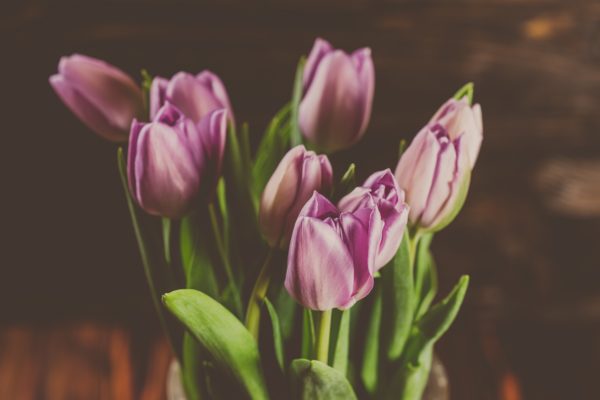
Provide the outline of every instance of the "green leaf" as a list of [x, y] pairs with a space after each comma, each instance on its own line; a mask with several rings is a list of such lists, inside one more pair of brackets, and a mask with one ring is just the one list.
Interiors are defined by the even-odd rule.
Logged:
[[453, 97], [457, 100], [461, 100], [463, 97], [467, 97], [467, 98], [469, 105], [471, 105], [473, 101], [474, 91], [474, 85], [471, 81], [462, 87], [457, 91]]
[[270, 123], [261, 141], [257, 151], [255, 161], [252, 169], [252, 173], [254, 184], [254, 197], [257, 204], [264, 188], [282, 158], [288, 150], [290, 146], [290, 128], [289, 124], [290, 114], [290, 105], [288, 104], [281, 109], [275, 116]]
[[284, 286], [280, 286], [276, 296], [274, 305], [277, 311], [279, 317], [281, 330], [284, 341], [289, 340], [294, 332], [294, 324], [297, 311], [299, 307], [298, 305], [288, 293]]
[[470, 184], [471, 175], [471, 171], [467, 170], [464, 176], [460, 185], [456, 200], [454, 204], [454, 208], [449, 212], [447, 216], [440, 221], [437, 225], [431, 228], [423, 231], [426, 232], [436, 232], [442, 230], [454, 220], [462, 208], [466, 200]]
[[303, 359], [295, 359], [291, 365], [291, 371], [292, 377], [294, 398], [304, 400], [347, 400], [358, 399], [355, 394], [351, 385], [342, 373], [335, 369], [319, 361]]
[[332, 350], [334, 355], [329, 359], [333, 359], [332, 366], [346, 376], [348, 365], [349, 344], [350, 328], [350, 320], [351, 314], [349, 310], [344, 310], [340, 312], [339, 323], [336, 332], [335, 338], [333, 342], [335, 345]]
[[203, 385], [204, 383], [203, 376], [204, 372], [202, 366], [203, 363], [201, 346], [193, 336], [187, 332], [184, 334], [183, 345], [183, 356], [181, 374], [182, 381], [186, 394], [187, 400], [199, 400], [203, 398], [207, 398], [206, 389]]
[[315, 327], [313, 315], [310, 309], [303, 309], [303, 328], [301, 354], [303, 358], [312, 358], [314, 352], [315, 340]]
[[421, 287], [419, 293], [419, 304], [416, 311], [415, 319], [421, 318], [429, 308], [437, 293], [438, 286], [437, 271], [435, 261], [429, 249], [422, 250], [420, 248], [418, 257], [422, 260], [417, 262], [419, 266], [417, 269], [422, 276], [421, 281]]
[[[212, 239], [206, 228], [208, 224], [203, 219], [201, 215], [194, 214], [185, 217], [181, 220], [180, 229], [180, 245], [181, 259], [185, 276], [186, 284], [186, 288], [199, 290], [217, 299], [219, 295], [219, 289], [215, 273], [215, 268], [210, 256], [210, 248], [214, 246]], [[209, 218], [205, 214], [203, 218]]]
[[403, 363], [401, 365], [387, 389], [385, 398], [389, 400], [412, 400], [421, 399], [428, 380], [432, 362], [433, 349], [433, 345], [428, 345], [420, 352], [417, 360]]
[[463, 275], [457, 284], [449, 295], [439, 303], [434, 306], [418, 321], [417, 326], [419, 330], [428, 341], [435, 342], [446, 332], [455, 319], [462, 305], [469, 283], [469, 275]]
[[164, 255], [161, 251], [161, 246], [157, 245], [152, 245], [157, 242], [151, 235], [151, 231], [144, 223], [144, 219], [130, 194], [127, 178], [126, 165], [123, 148], [119, 147], [117, 155], [118, 160], [118, 168], [132, 223], [144, 269], [145, 276], [150, 290], [152, 300], [156, 310], [161, 325], [167, 337], [172, 348], [176, 353], [177, 358], [181, 360], [181, 350], [179, 345], [180, 339], [180, 333], [176, 326], [170, 323], [168, 317], [160, 303], [159, 294], [173, 289], [167, 284], [171, 280], [167, 277], [168, 269], [165, 264]]
[[377, 284], [375, 288], [374, 293], [370, 296], [374, 296], [374, 300], [370, 314], [369, 322], [366, 333], [363, 360], [361, 371], [361, 378], [364, 386], [369, 394], [373, 394], [377, 389], [379, 374], [379, 361], [380, 337], [382, 310], [382, 294], [381, 285]]
[[264, 304], [267, 310], [270, 320], [272, 329], [272, 333], [274, 342], [273, 344], [276, 358], [280, 368], [284, 372], [285, 365], [284, 358], [283, 341], [280, 326], [278, 315], [275, 309], [269, 300], [265, 296], [264, 300]]
[[413, 319], [415, 303], [413, 270], [410, 258], [410, 242], [411, 238], [408, 234], [404, 234], [401, 245], [396, 255], [389, 266], [381, 270], [382, 275], [384, 303], [384, 309], [383, 314], [387, 316], [384, 320], [384, 332], [388, 335], [386, 346], [388, 359], [393, 360], [397, 360], [402, 353], [404, 346], [409, 335]]
[[299, 125], [299, 108], [302, 97], [303, 87], [303, 78], [304, 68], [306, 61], [305, 57], [302, 56], [297, 66], [293, 89], [293, 94], [291, 104], [291, 123], [290, 138], [291, 148], [302, 143], [302, 137]]
[[256, 342], [240, 321], [223, 306], [213, 299], [202, 292], [190, 289], [180, 289], [164, 295], [163, 301], [168, 310], [179, 319], [212, 356], [219, 367], [223, 370], [231, 373], [244, 388], [252, 399], [268, 399], [268, 394], [261, 369], [259, 354]]

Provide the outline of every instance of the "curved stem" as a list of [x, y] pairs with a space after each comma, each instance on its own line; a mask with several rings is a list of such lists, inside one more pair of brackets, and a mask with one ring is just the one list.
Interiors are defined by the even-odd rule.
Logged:
[[211, 202], [208, 207], [211, 223], [215, 238], [217, 249], [224, 266], [228, 281], [234, 288], [233, 293], [235, 306], [239, 315], [242, 311], [242, 305], [241, 300], [233, 272], [229, 256], [226, 251], [222, 234], [219, 224], [214, 204]]
[[321, 312], [317, 338], [316, 343], [316, 359], [328, 365], [329, 346], [331, 327], [332, 310], [327, 310]]
[[261, 304], [265, 297], [268, 289], [271, 277], [271, 267], [273, 255], [275, 249], [271, 247], [262, 266], [250, 297], [246, 314], [245, 325], [256, 340], [258, 341], [260, 324]]

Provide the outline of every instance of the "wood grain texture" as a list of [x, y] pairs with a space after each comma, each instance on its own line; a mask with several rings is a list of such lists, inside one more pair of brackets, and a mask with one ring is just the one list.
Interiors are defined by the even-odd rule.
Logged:
[[[290, 97], [292, 75], [299, 55], [308, 52], [315, 36], [323, 36], [347, 50], [366, 45], [372, 46], [377, 78], [373, 116], [367, 135], [356, 149], [333, 157], [334, 168], [341, 171], [350, 160], [357, 162], [359, 176], [395, 165], [398, 139], [410, 139], [445, 99], [466, 81], [476, 82], [476, 100], [483, 104], [485, 138], [465, 209], [451, 227], [436, 237], [434, 250], [440, 269], [442, 291], [447, 291], [463, 272], [473, 275], [466, 305], [453, 328], [440, 344], [440, 354], [449, 372], [453, 399], [600, 399], [595, 370], [600, 360], [600, 230], [597, 169], [600, 158], [600, 7], [599, 1], [485, 0], [429, 1], [392, 0], [362, 1], [149, 1], [57, 1], [25, 0], [6, 4], [0, 16], [0, 47], [6, 50], [0, 68], [3, 75], [5, 147], [11, 150], [3, 159], [7, 195], [2, 197], [6, 213], [3, 223], [12, 239], [6, 250], [0, 289], [0, 311], [6, 326], [1, 337], [13, 344], [0, 348], [0, 398], [50, 398], [50, 389], [70, 398], [93, 388], [94, 393], [140, 396], [161, 391], [162, 370], [143, 361], [158, 356], [144, 334], [105, 328], [68, 327], [71, 320], [91, 319], [111, 322], [154, 321], [114, 165], [114, 147], [93, 136], [60, 105], [46, 82], [61, 55], [80, 52], [108, 60], [137, 77], [140, 66], [167, 77], [180, 70], [197, 71], [209, 67], [225, 80], [239, 121], [250, 121], [254, 144], [271, 115]], [[74, 381], [68, 390], [66, 380], [59, 370], [73, 371]], [[31, 321], [46, 323], [43, 327], [23, 328]], [[133, 347], [130, 357], [113, 356]], [[90, 350], [83, 353], [72, 352], [76, 347]]]

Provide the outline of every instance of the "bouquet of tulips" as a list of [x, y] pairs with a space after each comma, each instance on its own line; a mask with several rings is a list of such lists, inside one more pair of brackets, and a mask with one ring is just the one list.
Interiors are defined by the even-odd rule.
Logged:
[[194, 75], [180, 71], [170, 79], [152, 77], [143, 70], [141, 86], [122, 71], [104, 62], [80, 55], [62, 58], [50, 82], [60, 98], [88, 127], [106, 139], [124, 144], [118, 148], [118, 166], [154, 305], [180, 369], [181, 386], [187, 399], [355, 399], [421, 399], [431, 369], [434, 344], [449, 328], [461, 307], [469, 279], [463, 275], [450, 293], [434, 304], [437, 291], [436, 266], [429, 248], [434, 234], [449, 224], [462, 207], [482, 140], [481, 107], [472, 104], [473, 84], [467, 84], [441, 106], [407, 147], [402, 143], [396, 169], [374, 172], [357, 185], [353, 163], [342, 173], [334, 173], [328, 155], [350, 147], [361, 139], [370, 120], [375, 80], [370, 48], [363, 48], [349, 54], [318, 38], [307, 58], [300, 58], [290, 100], [274, 117], [254, 150], [247, 125], [237, 123], [223, 82], [209, 70]]

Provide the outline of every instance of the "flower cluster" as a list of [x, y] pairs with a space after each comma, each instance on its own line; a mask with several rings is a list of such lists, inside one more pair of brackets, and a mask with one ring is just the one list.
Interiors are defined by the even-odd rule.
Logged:
[[[347, 53], [318, 38], [307, 58], [300, 61], [291, 99], [274, 118], [253, 153], [247, 127], [238, 130], [231, 103], [223, 81], [211, 71], [177, 73], [170, 79], [146, 76], [144, 86], [139, 86], [126, 73], [102, 61], [79, 55], [61, 58], [57, 74], [50, 77], [51, 86], [75, 115], [100, 136], [128, 147], [119, 151], [119, 164], [146, 272], [159, 315], [183, 369], [182, 382], [189, 398], [267, 398], [282, 391], [295, 391], [295, 396], [325, 398], [332, 390], [344, 399], [390, 397], [418, 400], [425, 387], [432, 357], [432, 347], [454, 320], [464, 297], [469, 278], [463, 277], [447, 297], [432, 307], [436, 295], [435, 266], [429, 246], [433, 235], [453, 221], [464, 203], [483, 138], [481, 106], [472, 103], [473, 85], [467, 84], [442, 105], [401, 154], [395, 168], [370, 173], [361, 185], [356, 185], [354, 164], [341, 176], [335, 174], [330, 158], [336, 152], [348, 149], [363, 137], [369, 124], [375, 87], [375, 70], [369, 47]], [[267, 382], [262, 369], [271, 359], [293, 382]], [[170, 311], [192, 334], [184, 339], [179, 326], [163, 316]], [[349, 330], [350, 315], [368, 323], [356, 333]], [[347, 311], [370, 294], [375, 298], [352, 314]], [[348, 353], [351, 336], [363, 350]], [[232, 381], [230, 389], [207, 383], [225, 380]], [[302, 348], [288, 368], [286, 357]], [[270, 336], [261, 335], [261, 327], [272, 326]], [[284, 333], [280, 326], [293, 327], [297, 334]], [[162, 246], [151, 240], [162, 233]], [[303, 308], [302, 319], [294, 315], [297, 307]], [[349, 363], [359, 374], [347, 374]], [[157, 229], [157, 217], [161, 217], [162, 229]]]

